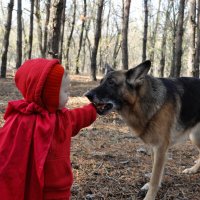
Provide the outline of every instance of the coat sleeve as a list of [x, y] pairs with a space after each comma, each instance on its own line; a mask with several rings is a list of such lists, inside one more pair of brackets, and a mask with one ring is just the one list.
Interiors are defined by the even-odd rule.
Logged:
[[72, 136], [75, 136], [81, 129], [90, 125], [96, 120], [97, 114], [95, 107], [94, 107], [91, 103], [87, 105], [80, 108], [77, 108], [69, 111], [70, 119], [71, 117], [72, 127]]

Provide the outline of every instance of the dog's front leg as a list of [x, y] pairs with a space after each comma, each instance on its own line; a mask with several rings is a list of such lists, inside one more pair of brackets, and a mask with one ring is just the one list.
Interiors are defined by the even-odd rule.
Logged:
[[153, 147], [153, 165], [152, 174], [148, 187], [148, 191], [144, 200], [154, 200], [155, 198], [160, 185], [161, 185], [161, 183], [164, 167], [166, 158], [167, 146], [168, 145], [162, 145], [159, 147]]

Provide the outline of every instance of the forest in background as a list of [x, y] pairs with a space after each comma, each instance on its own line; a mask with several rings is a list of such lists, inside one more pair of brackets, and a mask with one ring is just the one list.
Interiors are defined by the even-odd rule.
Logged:
[[18, 68], [24, 60], [37, 57], [56, 58], [60, 59], [63, 65], [72, 73], [79, 74], [79, 73], [90, 74], [92, 79], [96, 81], [96, 76], [99, 72], [103, 72], [105, 64], [108, 63], [117, 69], [127, 69], [132, 67], [147, 59], [152, 60], [152, 68], [150, 73], [155, 76], [164, 77], [192, 76], [199, 77], [200, 27], [200, 0], [143, 0], [141, 1], [131, 0], [46, 0], [0, 0], [0, 39], [1, 43], [0, 54], [1, 76], [2, 78], [6, 77], [6, 71]]

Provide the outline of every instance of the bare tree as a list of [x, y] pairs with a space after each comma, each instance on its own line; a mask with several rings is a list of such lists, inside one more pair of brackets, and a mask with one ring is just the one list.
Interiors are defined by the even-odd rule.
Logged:
[[122, 42], [121, 46], [122, 54], [122, 63], [123, 69], [128, 69], [128, 36], [129, 14], [130, 10], [131, 0], [126, 0], [124, 5], [124, 0], [122, 0], [123, 4], [122, 17], [123, 15], [122, 20]]
[[71, 26], [71, 30], [69, 36], [67, 40], [66, 55], [66, 64], [65, 68], [68, 69], [69, 69], [69, 54], [71, 43], [72, 38], [74, 30], [74, 28], [76, 17], [76, 9], [77, 5], [76, 4], [76, 0], [73, 0], [73, 16]]
[[53, 58], [58, 58], [59, 54], [60, 37], [61, 27], [62, 15], [64, 7], [64, 0], [53, 0], [52, 3], [50, 17], [50, 30], [52, 31], [49, 31], [50, 35], [49, 40], [49, 48], [48, 52], [51, 56]]
[[145, 12], [144, 26], [143, 41], [142, 57], [142, 61], [145, 61], [146, 59], [146, 52], [147, 42], [148, 26], [148, 0], [144, 0], [144, 14]]
[[116, 68], [117, 62], [117, 57], [119, 53], [119, 51], [121, 47], [120, 41], [121, 31], [118, 25], [117, 20], [115, 20], [116, 27], [117, 29], [117, 33], [116, 40], [113, 53], [113, 66], [112, 64], [113, 68]]
[[184, 13], [185, 4], [185, 0], [181, 0], [179, 1], [179, 5], [178, 22], [176, 34], [175, 49], [175, 53], [174, 57], [175, 59], [173, 68], [170, 75], [172, 77], [179, 77], [180, 75], [181, 67], [182, 51], [183, 32]]
[[170, 7], [170, 1], [172, 0], [168, 0], [167, 11], [166, 9], [165, 19], [163, 31], [161, 46], [161, 57], [160, 61], [159, 76], [162, 77], [164, 76], [165, 61], [166, 55], [166, 49], [167, 45], [166, 47], [167, 33], [167, 28], [169, 23]]
[[23, 60], [24, 60], [28, 59], [29, 47], [29, 43], [25, 29], [25, 25], [23, 17], [22, 20], [22, 29], [23, 43], [23, 50], [22, 48], [23, 55], [22, 56]]
[[38, 43], [40, 52], [40, 56], [42, 57], [46, 57], [45, 56], [43, 48], [43, 41], [42, 26], [41, 16], [40, 11], [41, 13], [40, 8], [40, 0], [36, 0], [35, 3], [35, 14], [37, 26], [37, 27]]
[[[156, 48], [155, 50], [157, 35], [158, 28], [160, 17], [160, 12], [161, 0], [159, 0], [158, 8], [156, 18], [155, 27], [153, 31], [152, 38], [150, 40], [151, 47], [150, 48], [150, 59], [152, 63], [152, 65], [154, 65], [154, 58], [155, 52]], [[153, 76], [155, 70], [154, 67], [155, 66], [152, 66], [150, 70], [150, 72]]]
[[3, 44], [3, 49], [1, 61], [1, 76], [2, 78], [6, 78], [7, 64], [7, 58], [9, 43], [9, 39], [11, 27], [12, 21], [12, 13], [14, 5], [14, 0], [10, 0], [10, 1], [8, 5], [7, 22], [5, 26], [5, 30]]
[[90, 57], [90, 61], [91, 60], [92, 54], [92, 47], [90, 39], [88, 35], [88, 34], [90, 27], [91, 23], [91, 19], [87, 19], [87, 26], [85, 28], [85, 39], [87, 43], [89, 53]]
[[79, 74], [79, 59], [81, 51], [83, 39], [83, 35], [85, 27], [85, 23], [87, 11], [87, 5], [86, 0], [84, 0], [83, 16], [81, 16], [82, 23], [80, 37], [79, 42], [79, 46], [78, 53], [76, 59], [76, 74]]
[[196, 0], [189, 0], [189, 41], [188, 45], [189, 47], [188, 62], [187, 75], [189, 76], [193, 76], [195, 73], [194, 65], [195, 53], [195, 41], [196, 25]]
[[175, 63], [175, 46], [176, 36], [177, 26], [178, 20], [176, 20], [175, 4], [174, 1], [171, 1], [172, 7], [172, 21], [171, 26], [172, 38], [171, 42], [172, 40], [171, 50], [172, 48], [171, 53], [172, 51], [171, 65], [170, 72], [170, 76], [173, 76]]
[[22, 1], [20, 0], [18, 0], [17, 9], [17, 39], [16, 54], [16, 68], [19, 68], [21, 66], [22, 60]]
[[83, 42], [83, 58], [81, 70], [83, 73], [85, 69], [86, 57], [86, 38], [87, 40], [86, 35], [86, 30], [84, 35]]
[[34, 0], [30, 0], [31, 6], [30, 21], [29, 37], [29, 45], [28, 58], [30, 59], [31, 58], [32, 50], [33, 36], [33, 27], [34, 13]]
[[43, 49], [44, 55], [46, 58], [47, 49], [48, 35], [48, 29], [50, 14], [50, 10], [51, 0], [47, 0], [45, 5], [46, 9], [45, 8], [46, 12], [46, 16], [44, 28], [44, 34]]
[[193, 77], [199, 77], [199, 65], [200, 49], [200, 0], [198, 0], [197, 3], [198, 8], [197, 13], [197, 34], [196, 38], [197, 36], [196, 43], [196, 49], [194, 63], [194, 70], [195, 70], [193, 75], [195, 76]]
[[107, 62], [109, 54], [109, 39], [111, 35], [109, 32], [110, 25], [110, 21], [111, 17], [110, 18], [111, 14], [111, 9], [112, 1], [109, 1], [108, 10], [107, 18], [106, 27], [106, 34], [105, 43], [106, 47], [105, 52], [105, 62]]
[[64, 33], [65, 29], [65, 20], [66, 22], [65, 17], [65, 12], [66, 8], [65, 10], [66, 6], [66, 0], [64, 0], [64, 5], [62, 13], [62, 20], [61, 29], [60, 44], [59, 58], [60, 62], [62, 62], [63, 48]]
[[102, 19], [102, 15], [104, 3], [104, 0], [99, 0], [98, 3], [97, 15], [96, 24], [95, 36], [94, 41], [94, 45], [92, 49], [91, 66], [91, 76], [94, 81], [98, 80], [96, 78], [96, 67], [97, 69], [96, 63], [97, 53], [98, 51], [99, 41], [101, 37], [101, 31]]

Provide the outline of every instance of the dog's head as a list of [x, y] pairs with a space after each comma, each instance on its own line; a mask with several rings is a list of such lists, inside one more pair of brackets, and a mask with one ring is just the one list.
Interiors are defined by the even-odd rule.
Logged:
[[124, 105], [124, 104], [129, 103], [129, 102], [134, 103], [134, 99], [137, 97], [137, 93], [140, 89], [149, 70], [152, 63], [148, 60], [133, 68], [125, 71], [122, 70], [116, 71], [113, 69], [108, 65], [106, 67], [106, 73], [104, 77], [101, 81], [99, 86], [91, 90], [84, 95], [96, 106], [98, 114], [102, 115], [106, 114], [114, 109], [118, 111], [120, 111]]

